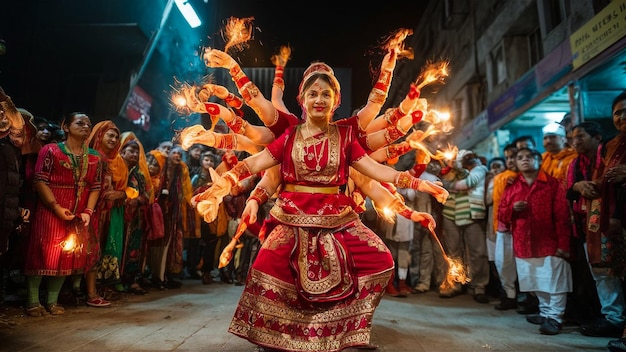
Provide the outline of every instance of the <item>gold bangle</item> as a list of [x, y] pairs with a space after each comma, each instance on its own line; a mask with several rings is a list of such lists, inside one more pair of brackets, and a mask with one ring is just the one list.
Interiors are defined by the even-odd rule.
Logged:
[[399, 172], [394, 182], [395, 186], [399, 188], [410, 188], [412, 177], [407, 170], [402, 172]]
[[370, 93], [368, 98], [368, 102], [369, 101], [373, 103], [382, 104], [385, 102], [386, 98], [387, 97], [385, 93], [380, 90], [376, 88], [374, 88]]

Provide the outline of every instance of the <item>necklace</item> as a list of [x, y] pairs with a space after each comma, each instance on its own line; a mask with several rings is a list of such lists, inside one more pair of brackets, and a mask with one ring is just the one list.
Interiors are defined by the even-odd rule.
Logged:
[[72, 168], [75, 184], [79, 184], [85, 176], [88, 168], [87, 166], [88, 160], [86, 156], [86, 147], [84, 144], [82, 147], [82, 154], [76, 156], [74, 153], [66, 143], [61, 143], [61, 148], [64, 153], [69, 157], [72, 163]]
[[[309, 152], [307, 156], [308, 160], [312, 160], [313, 156], [315, 157], [316, 167], [315, 165], [315, 170], [319, 172], [321, 169], [320, 162], [323, 155], [324, 155], [323, 150], [326, 144], [327, 138], [322, 141], [323, 142], [321, 143], [319, 156], [317, 152], [316, 145], [319, 143], [313, 143], [311, 146], [313, 150], [313, 155]], [[307, 131], [309, 135], [309, 138], [313, 138], [313, 136], [310, 130], [309, 124], [307, 122], [306, 125]]]
[[80, 202], [82, 195], [82, 191], [86, 184], [84, 180], [86, 176], [88, 169], [88, 162], [87, 149], [86, 145], [82, 144], [82, 155], [77, 156], [70, 150], [68, 145], [64, 142], [58, 144], [62, 152], [67, 155], [71, 162], [71, 167], [75, 186], [76, 194], [76, 202], [74, 206], [74, 213], [76, 213], [77, 207]]

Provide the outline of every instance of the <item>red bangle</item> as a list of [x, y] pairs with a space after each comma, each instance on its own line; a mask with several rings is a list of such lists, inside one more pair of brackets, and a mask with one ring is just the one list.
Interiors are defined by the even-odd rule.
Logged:
[[388, 89], [389, 88], [388, 85], [384, 84], [385, 83], [378, 81], [380, 82], [376, 82], [375, 86], [374, 84], [374, 89], [377, 89], [381, 91], [386, 92]]
[[[227, 149], [231, 150], [237, 148], [237, 140], [235, 135], [229, 134], [223, 134], [225, 135], [221, 135], [221, 137], [215, 147], [218, 148], [223, 149]], [[240, 132], [235, 132], [238, 133]]]
[[409, 188], [417, 190], [419, 186], [419, 185], [422, 181], [421, 180], [410, 175], [408, 171], [402, 171], [404, 172], [399, 172], [396, 178], [394, 183], [396, 187], [401, 188]]
[[415, 84], [411, 84], [409, 93], [408, 94], [409, 99], [416, 99], [420, 97], [420, 90]]
[[395, 125], [399, 119], [406, 115], [400, 108], [401, 107], [397, 107], [386, 113], [385, 114], [385, 118], [389, 125]]
[[273, 85], [277, 86], [278, 87], [282, 90], [284, 91], [285, 85], [284, 81], [282, 77], [275, 77], [273, 81]]
[[275, 77], [283, 78], [284, 71], [284, 67], [280, 66], [276, 66], [275, 73]]
[[263, 205], [269, 198], [269, 192], [265, 189], [262, 187], [257, 186], [253, 191], [250, 196], [249, 195], [248, 201], [253, 199], [257, 201], [258, 205]]
[[412, 149], [408, 143], [404, 142], [404, 143], [393, 144], [388, 146], [387, 149], [387, 159], [392, 159], [400, 156], [405, 154]]
[[88, 214], [90, 216], [92, 216], [94, 212], [94, 210], [89, 208], [85, 208], [83, 211], [83, 213]]
[[252, 82], [248, 80], [248, 84], [247, 82], [239, 91], [244, 101], [249, 102], [252, 98], [257, 96], [259, 94], [259, 90], [257, 86]]
[[385, 130], [385, 134], [384, 136], [387, 144], [390, 144], [394, 142], [405, 135], [407, 133], [406, 131], [402, 131], [398, 126], [392, 125], [394, 126], [387, 127]]
[[246, 84], [250, 82], [250, 80], [247, 76], [243, 76], [239, 78], [235, 81], [236, 86], [240, 89], [242, 89]]
[[230, 106], [239, 109], [243, 106], [243, 100], [232, 93], [229, 93], [227, 97], [223, 100]]
[[228, 127], [234, 132], [238, 134], [245, 134], [245, 129], [247, 125], [247, 121], [237, 115], [235, 115], [235, 117], [231, 122], [227, 123]]

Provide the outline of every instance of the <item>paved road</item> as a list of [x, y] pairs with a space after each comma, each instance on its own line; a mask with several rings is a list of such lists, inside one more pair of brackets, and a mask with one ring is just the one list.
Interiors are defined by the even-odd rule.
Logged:
[[[195, 280], [185, 280], [182, 288], [163, 291], [153, 291], [143, 296], [124, 295], [109, 308], [93, 308], [85, 306], [66, 306], [66, 313], [60, 316], [28, 317], [21, 314], [22, 310], [13, 305], [2, 305], [0, 315], [13, 321], [16, 325], [0, 328], [0, 351], [206, 351], [251, 352], [255, 347], [247, 341], [226, 332], [242, 287], [217, 283], [206, 286]], [[385, 297], [375, 314], [371, 341], [380, 346], [379, 351], [401, 352], [406, 351], [605, 351], [609, 338], [595, 338], [583, 336], [575, 327], [565, 327], [561, 334], [554, 336], [539, 335], [538, 326], [527, 323], [523, 317], [514, 311], [498, 311], [493, 308], [497, 301], [480, 305], [467, 295], [446, 299], [440, 299], [434, 291], [402, 298]]]

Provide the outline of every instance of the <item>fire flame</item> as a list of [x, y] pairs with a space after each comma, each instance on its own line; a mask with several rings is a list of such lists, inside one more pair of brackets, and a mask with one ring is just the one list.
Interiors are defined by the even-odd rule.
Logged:
[[72, 252], [76, 249], [77, 243], [76, 234], [72, 233], [69, 233], [67, 238], [63, 241], [60, 244], [64, 252]]
[[414, 58], [414, 54], [413, 49], [409, 47], [405, 49], [405, 44], [404, 42], [407, 37], [413, 35], [413, 30], [409, 29], [401, 28], [394, 32], [384, 41], [383, 48], [387, 50], [398, 50], [398, 59], [405, 58], [411, 60]]
[[176, 81], [176, 86], [169, 86], [172, 88], [172, 92], [170, 95], [170, 102], [175, 111], [182, 115], [188, 115], [194, 112], [188, 105], [187, 97], [188, 95], [192, 96], [191, 94], [195, 95], [196, 87], [188, 83]]
[[278, 54], [276, 54], [272, 55], [271, 60], [272, 64], [276, 66], [285, 66], [289, 60], [291, 56], [291, 47], [289, 46], [281, 46]]
[[460, 259], [453, 259], [448, 257], [443, 254], [448, 264], [448, 272], [445, 279], [440, 286], [440, 288], [445, 289], [453, 287], [455, 282], [463, 284], [469, 283], [470, 279], [467, 275], [464, 265]]
[[449, 111], [440, 111], [433, 109], [429, 109], [422, 120], [429, 123], [437, 125], [440, 130], [445, 133], [450, 132], [454, 127], [451, 120], [451, 115]]
[[456, 156], [458, 152], [458, 147], [456, 146], [451, 146], [449, 143], [448, 146], [443, 152], [444, 156], [444, 159], [442, 160], [448, 161], [452, 161], [456, 159]]
[[388, 207], [383, 207], [385, 208], [380, 209], [378, 213], [383, 219], [385, 221], [392, 224], [395, 223], [396, 213]]
[[444, 79], [449, 75], [448, 69], [449, 63], [448, 61], [442, 61], [438, 62], [432, 63], [427, 63], [423, 69], [415, 83], [419, 90], [420, 89], [427, 85], [432, 83], [437, 82], [443, 83]]
[[431, 159], [440, 160], [446, 160], [446, 152], [438, 150], [434, 153], [430, 151], [425, 141], [429, 137], [434, 136], [441, 132], [441, 130], [437, 129], [434, 125], [430, 125], [425, 131], [417, 130], [410, 134], [406, 139], [410, 147], [419, 151], [422, 152], [422, 160], [424, 164], [430, 163]]
[[220, 175], [211, 167], [209, 171], [213, 185], [206, 190], [192, 197], [192, 203], [198, 212], [204, 219], [208, 223], [214, 221], [217, 216], [219, 204], [221, 203], [224, 197], [230, 193], [231, 185], [229, 181]]
[[241, 18], [231, 17], [227, 20], [225, 27], [222, 31], [222, 35], [226, 43], [224, 50], [227, 53], [230, 48], [243, 49], [252, 37], [253, 33], [253, 26], [252, 24], [254, 17]]

